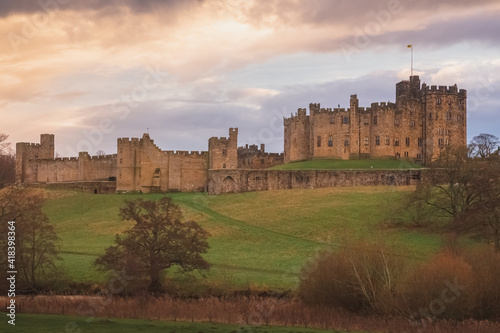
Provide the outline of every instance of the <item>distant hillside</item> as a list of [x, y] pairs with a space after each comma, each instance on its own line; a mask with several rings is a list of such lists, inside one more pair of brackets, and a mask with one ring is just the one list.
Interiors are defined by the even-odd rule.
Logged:
[[317, 160], [294, 162], [277, 166], [270, 168], [272, 170], [323, 170], [340, 169], [338, 170], [347, 169], [417, 169], [422, 168], [422, 166], [411, 162], [407, 160], [384, 159], [378, 160], [351, 160], [329, 159], [317, 159]]

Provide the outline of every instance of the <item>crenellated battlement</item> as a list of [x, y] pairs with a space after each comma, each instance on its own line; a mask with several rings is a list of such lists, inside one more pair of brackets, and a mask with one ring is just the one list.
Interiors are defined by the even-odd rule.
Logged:
[[204, 157], [208, 156], [208, 151], [175, 151], [172, 150], [168, 151], [162, 151], [163, 154], [169, 156], [183, 156], [190, 157], [188, 156], [195, 157], [199, 157], [203, 156]]
[[429, 86], [424, 83], [422, 85], [421, 92], [421, 96], [425, 94], [456, 94], [464, 96], [466, 96], [466, 91], [465, 89], [461, 89], [459, 90], [456, 84], [452, 86], [441, 86], [433, 85]]

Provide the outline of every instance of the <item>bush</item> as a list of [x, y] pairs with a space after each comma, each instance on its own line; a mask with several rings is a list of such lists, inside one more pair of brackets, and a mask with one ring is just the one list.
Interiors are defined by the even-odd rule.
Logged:
[[500, 286], [499, 282], [500, 272], [500, 254], [495, 253], [492, 249], [487, 248], [467, 252], [464, 256], [465, 261], [470, 265], [474, 274], [470, 288], [471, 300], [471, 314], [474, 318], [481, 319], [490, 319], [499, 318], [500, 314]]
[[397, 256], [391, 254], [391, 249], [381, 243], [365, 243], [354, 246], [344, 246], [339, 252], [325, 251], [317, 254], [315, 258], [302, 269], [300, 277], [299, 294], [304, 302], [309, 304], [320, 305], [340, 306], [351, 311], [361, 311], [372, 310], [380, 313], [392, 312], [397, 284], [399, 277], [403, 271], [403, 261]]
[[400, 301], [398, 305], [401, 309], [406, 309], [413, 319], [424, 318], [436, 318], [459, 319], [468, 317], [470, 311], [471, 289], [471, 283], [473, 280], [473, 274], [472, 267], [462, 258], [454, 255], [449, 252], [445, 252], [437, 255], [417, 268], [413, 269], [411, 273], [407, 275], [402, 284], [403, 288], [399, 291], [400, 297]]

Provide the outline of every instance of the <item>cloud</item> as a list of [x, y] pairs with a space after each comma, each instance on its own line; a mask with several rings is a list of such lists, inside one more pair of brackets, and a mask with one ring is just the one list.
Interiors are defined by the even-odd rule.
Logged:
[[130, 9], [135, 12], [149, 12], [164, 9], [173, 9], [186, 8], [186, 6], [203, 2], [200, 0], [110, 0], [106, 1], [96, 0], [13, 0], [15, 1], [8, 0], [0, 2], [0, 17], [3, 17], [15, 14], [31, 14], [42, 11], [67, 10], [83, 11], [87, 10], [106, 11], [109, 15], [114, 8], [125, 7]]

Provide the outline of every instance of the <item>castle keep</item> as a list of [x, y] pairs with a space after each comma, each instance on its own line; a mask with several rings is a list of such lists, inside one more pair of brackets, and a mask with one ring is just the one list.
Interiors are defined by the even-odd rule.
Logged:
[[450, 87], [421, 85], [419, 76], [411, 76], [408, 81], [402, 81], [396, 84], [396, 103], [372, 103], [369, 108], [359, 107], [357, 95], [351, 95], [349, 109], [334, 108], [321, 108], [319, 104], [310, 104], [308, 116], [305, 109], [298, 109], [297, 113], [284, 120], [284, 163], [317, 158], [337, 158], [341, 159], [360, 158], [409, 158], [425, 164], [436, 159], [446, 145], [466, 145], [466, 90], [458, 89], [456, 85]]
[[357, 95], [351, 95], [349, 109], [321, 108], [319, 104], [310, 104], [308, 115], [306, 109], [298, 109], [297, 113], [284, 121], [284, 154], [265, 153], [265, 146], [249, 145], [238, 147], [238, 128], [229, 128], [229, 137], [213, 137], [208, 140], [208, 151], [162, 151], [146, 133], [140, 138], [118, 138], [116, 155], [91, 156], [86, 152], [80, 152], [78, 157], [64, 158], [55, 158], [54, 134], [41, 134], [40, 143], [16, 143], [16, 183], [80, 188], [95, 193], [105, 193], [139, 191], [144, 193], [206, 191], [211, 194], [279, 189], [367, 185], [408, 185], [421, 178], [419, 171], [411, 170], [360, 171], [298, 170], [266, 170], [270, 167], [294, 161], [322, 158], [407, 158], [425, 163], [435, 160], [447, 145], [466, 145], [466, 91], [455, 86], [429, 86], [421, 84], [418, 76], [411, 76], [409, 80], [396, 83], [396, 103], [373, 103], [367, 108], [359, 107]]

